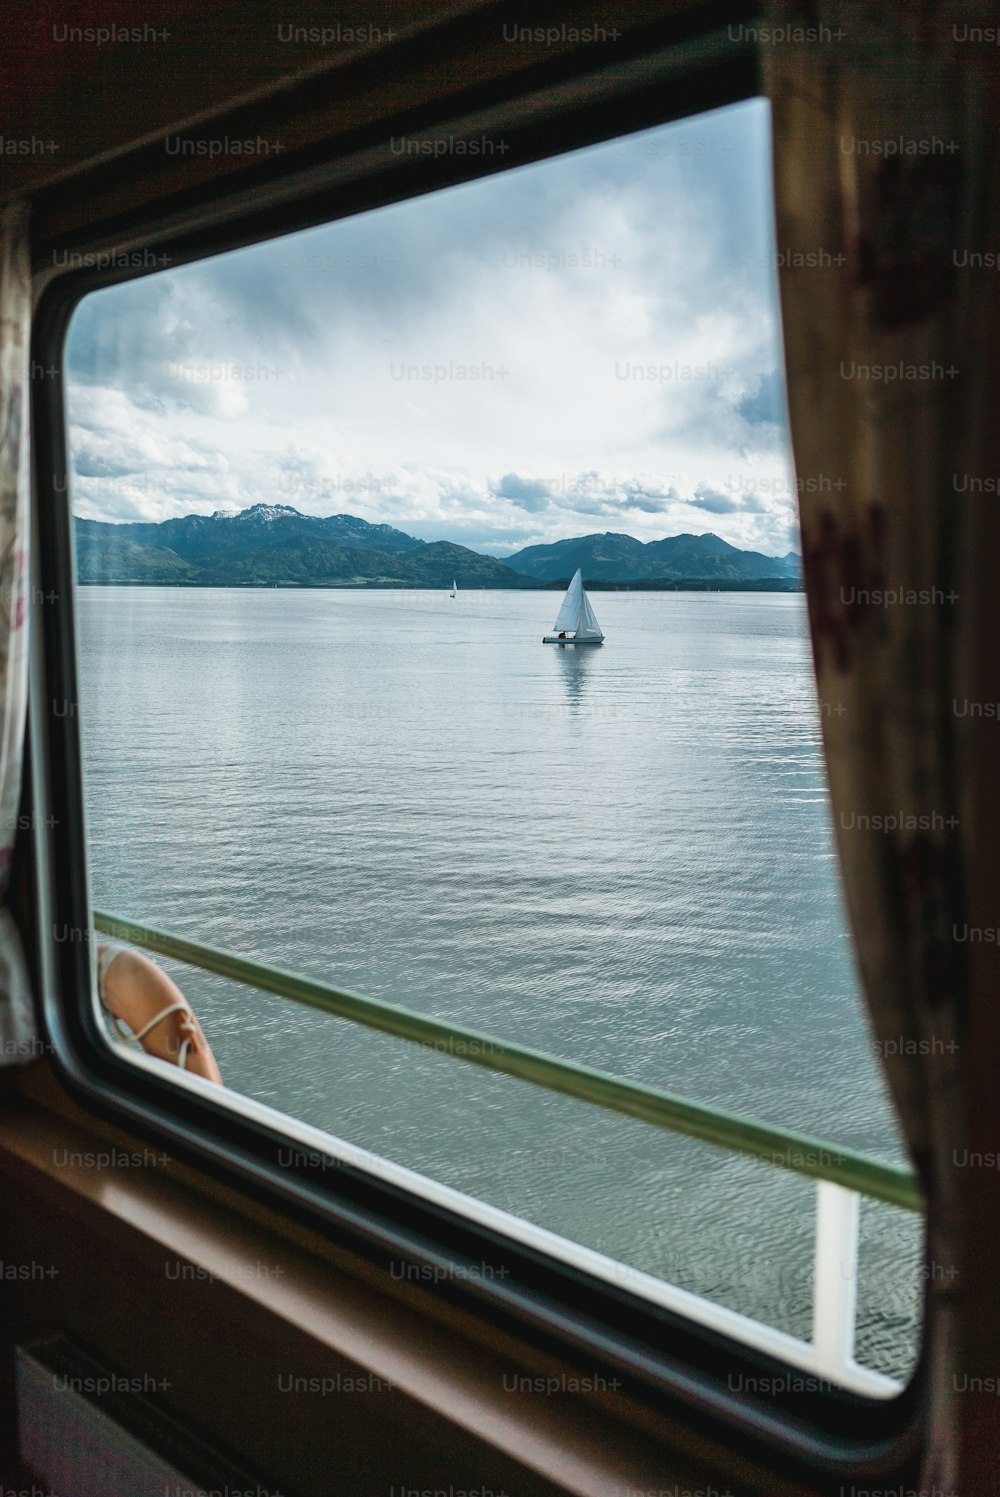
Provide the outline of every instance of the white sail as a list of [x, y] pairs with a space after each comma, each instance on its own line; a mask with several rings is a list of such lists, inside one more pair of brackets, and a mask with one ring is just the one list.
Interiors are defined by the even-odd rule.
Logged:
[[582, 572], [578, 568], [569, 585], [553, 627], [553, 633], [564, 631], [575, 631], [578, 625], [583, 594]]
[[577, 627], [576, 639], [604, 638], [586, 592], [582, 590], [580, 621]]
[[453, 579], [452, 588], [452, 592], [457, 594], [457, 581]]
[[602, 632], [583, 586], [582, 573], [578, 568], [569, 586], [553, 627], [553, 635], [564, 631], [581, 640], [603, 638]]

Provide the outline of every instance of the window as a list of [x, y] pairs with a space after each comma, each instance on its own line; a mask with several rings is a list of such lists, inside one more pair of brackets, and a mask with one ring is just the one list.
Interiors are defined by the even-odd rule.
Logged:
[[[116, 1077], [126, 1067], [181, 1108], [219, 1108], [282, 1132], [278, 1165], [373, 1179], [605, 1285], [619, 1298], [698, 1321], [814, 1374], [809, 1388], [891, 1396], [911, 1373], [916, 1350], [919, 1237], [897, 1134], [865, 1033], [837, 891], [793, 520], [763, 101], [754, 100], [459, 184], [192, 264], [167, 265], [84, 297], [65, 345], [69, 486], [75, 542], [80, 731], [93, 905], [133, 943], [151, 945], [197, 1012], [227, 1084], [219, 1093], [117, 1043], [94, 1007], [86, 1021]], [[814, 1361], [816, 1173], [830, 1186], [854, 1152], [878, 1157], [862, 1212], [857, 1355]], [[606, 640], [598, 647], [542, 645], [578, 564]], [[232, 978], [209, 949], [181, 963], [179, 940], [301, 974], [297, 1002]], [[346, 990], [451, 1026], [451, 1037], [411, 1044], [403, 1020], [343, 998]], [[722, 1113], [761, 1121], [756, 1160], [718, 1141], [732, 1125]], [[851, 1203], [820, 1189], [827, 1226], [849, 1247]], [[593, 1105], [601, 1084], [569, 1079], [594, 1069], [619, 1079], [615, 1106]], [[471, 1279], [508, 1271], [503, 1253], [465, 1266]], [[322, 1013], [317, 983], [339, 990]]]

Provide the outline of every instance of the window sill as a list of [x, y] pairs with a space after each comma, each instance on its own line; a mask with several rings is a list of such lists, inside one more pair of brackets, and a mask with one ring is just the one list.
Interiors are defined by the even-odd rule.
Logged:
[[[507, 1481], [518, 1494], [559, 1491], [594, 1497], [620, 1497], [627, 1491], [803, 1492], [741, 1461], [727, 1473], [705, 1468], [698, 1437], [611, 1392], [571, 1395], [513, 1391], [512, 1378], [582, 1378], [586, 1369], [564, 1365], [409, 1284], [399, 1283], [230, 1187], [223, 1187], [137, 1138], [101, 1124], [101, 1129], [66, 1096], [46, 1066], [40, 1065], [3, 1084], [0, 1112], [0, 1180], [13, 1182], [19, 1223], [0, 1238], [0, 1256], [11, 1261], [57, 1261], [66, 1246], [45, 1212], [25, 1211], [25, 1202], [36, 1196], [114, 1248], [85, 1267], [97, 1298], [107, 1308], [119, 1297], [126, 1347], [130, 1347], [124, 1260], [140, 1260], [146, 1269], [136, 1297], [155, 1342], [158, 1319], [177, 1356], [177, 1378], [170, 1398], [181, 1414], [206, 1361], [223, 1359], [221, 1379], [234, 1364], [233, 1344], [222, 1345], [219, 1327], [235, 1321], [264, 1327], [254, 1347], [274, 1348], [271, 1370], [288, 1368], [281, 1349], [304, 1340], [326, 1369], [392, 1391], [370, 1415], [382, 1448], [386, 1429], [420, 1427], [435, 1448], [473, 1455], [480, 1485], [499, 1491]], [[201, 1340], [179, 1342], [172, 1329], [181, 1298], [202, 1332]], [[184, 1295], [150, 1294], [150, 1276], [182, 1278]], [[313, 1397], [317, 1441], [336, 1400]], [[341, 1395], [352, 1408], [351, 1427], [367, 1421], [369, 1402]], [[280, 1444], [268, 1452], [270, 1468], [285, 1472]], [[297, 1425], [298, 1456], [313, 1432]], [[60, 1291], [39, 1286], [38, 1293], [60, 1306]], [[73, 1275], [60, 1269], [53, 1285], [65, 1287]], [[230, 1426], [218, 1432], [239, 1448]]]

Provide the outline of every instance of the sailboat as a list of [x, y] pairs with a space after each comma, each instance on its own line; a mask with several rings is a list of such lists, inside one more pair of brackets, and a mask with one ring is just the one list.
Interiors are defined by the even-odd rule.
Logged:
[[453, 599], [457, 594], [457, 581], [453, 579], [452, 587], [450, 595]]
[[570, 583], [553, 627], [553, 633], [542, 638], [544, 643], [571, 644], [601, 644], [604, 637], [583, 585], [582, 571], [578, 568]]

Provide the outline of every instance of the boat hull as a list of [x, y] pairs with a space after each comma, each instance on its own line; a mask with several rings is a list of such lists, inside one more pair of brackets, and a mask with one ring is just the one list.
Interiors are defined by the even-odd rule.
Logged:
[[571, 645], [590, 646], [601, 645], [604, 641], [604, 637], [584, 639], [562, 638], [556, 635], [543, 636], [542, 643], [551, 643], [561, 645]]

